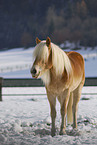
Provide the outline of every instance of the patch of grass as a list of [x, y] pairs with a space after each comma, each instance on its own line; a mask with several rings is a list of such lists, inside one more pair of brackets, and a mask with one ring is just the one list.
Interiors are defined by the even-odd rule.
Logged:
[[90, 98], [86, 98], [84, 97], [80, 100], [90, 100]]

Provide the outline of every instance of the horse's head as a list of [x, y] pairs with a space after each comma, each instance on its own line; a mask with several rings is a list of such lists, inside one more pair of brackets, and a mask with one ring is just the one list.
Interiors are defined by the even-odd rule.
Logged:
[[42, 41], [37, 38], [36, 39], [36, 44], [37, 44], [33, 53], [34, 61], [33, 65], [31, 69], [31, 73], [33, 78], [37, 78], [42, 76], [46, 71], [52, 67], [52, 54], [51, 45], [51, 41], [49, 37], [48, 36], [46, 41]]

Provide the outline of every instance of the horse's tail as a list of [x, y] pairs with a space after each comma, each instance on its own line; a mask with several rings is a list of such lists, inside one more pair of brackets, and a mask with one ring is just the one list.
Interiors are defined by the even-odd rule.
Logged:
[[72, 124], [73, 122], [73, 115], [72, 111], [73, 99], [73, 94], [71, 92], [70, 96], [67, 109], [67, 122], [68, 124]]

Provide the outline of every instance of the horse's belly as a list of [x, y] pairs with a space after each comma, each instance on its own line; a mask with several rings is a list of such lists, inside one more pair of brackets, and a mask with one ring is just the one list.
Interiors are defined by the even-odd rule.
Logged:
[[47, 88], [51, 94], [52, 94], [57, 97], [58, 96], [61, 94], [63, 93], [61, 92], [63, 92], [67, 89], [66, 85], [60, 83], [56, 83], [58, 84], [51, 85]]
[[79, 85], [81, 82], [82, 78], [81, 77], [78, 79], [73, 79], [73, 81], [70, 86], [70, 92], [74, 91]]

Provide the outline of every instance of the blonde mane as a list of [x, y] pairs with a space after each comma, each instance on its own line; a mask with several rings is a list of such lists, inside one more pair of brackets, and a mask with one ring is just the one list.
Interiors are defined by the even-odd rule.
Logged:
[[[56, 45], [53, 43], [51, 43], [52, 55], [52, 60], [53, 68], [55, 69], [56, 75], [57, 76], [62, 76], [62, 74], [64, 71], [65, 68], [66, 70], [68, 77], [71, 71], [71, 66], [70, 61], [68, 57], [65, 52]], [[38, 44], [37, 44], [33, 53], [33, 57], [35, 58], [44, 60], [44, 62], [48, 59], [49, 53], [48, 48], [46, 44], [46, 41], [42, 41]], [[43, 81], [45, 84], [49, 84], [50, 82], [50, 72], [49, 70], [45, 72], [41, 77]]]
[[56, 71], [56, 75], [61, 75], [61, 77], [64, 70], [65, 68], [67, 73], [68, 74], [68, 76], [71, 71], [71, 66], [70, 61], [68, 57], [65, 52], [56, 45], [52, 43], [51, 42], [52, 54], [52, 59], [53, 67], [54, 67]]
[[38, 43], [34, 49], [33, 54], [33, 55], [34, 60], [37, 56], [37, 59], [41, 59], [45, 61], [48, 57], [49, 55], [48, 47], [46, 45], [46, 41], [41, 41], [39, 44]]

